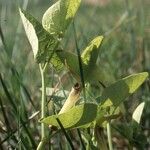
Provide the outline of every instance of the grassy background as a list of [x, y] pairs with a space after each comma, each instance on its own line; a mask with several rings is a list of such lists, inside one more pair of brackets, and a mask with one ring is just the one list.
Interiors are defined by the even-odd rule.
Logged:
[[[40, 106], [40, 93], [41, 81], [38, 66], [34, 61], [32, 52], [21, 24], [19, 22], [20, 19], [16, 1], [2, 0], [0, 2], [0, 14], [1, 36], [3, 32], [4, 37], [3, 42], [0, 39], [0, 71], [1, 75], [0, 94], [0, 142], [6, 139], [6, 142], [3, 142], [3, 148], [8, 146], [28, 149], [30, 145], [35, 146], [39, 137], [39, 132], [40, 125], [37, 121], [40, 116], [35, 117], [29, 121], [28, 119], [31, 115], [39, 110]], [[150, 4], [150, 0], [138, 0], [134, 1], [126, 0], [110, 0], [110, 2], [104, 6], [90, 5], [83, 2], [75, 18], [75, 24], [77, 32], [78, 42], [79, 47], [81, 50], [86, 46], [89, 41], [97, 35], [106, 35], [100, 52], [98, 62], [99, 66], [106, 69], [110, 78], [118, 79], [132, 73], [146, 71], [150, 72], [150, 12], [149, 8]], [[150, 124], [149, 118], [150, 114], [150, 82], [147, 81], [138, 93], [132, 97], [130, 103], [125, 104], [130, 114], [139, 102], [140, 101], [146, 101], [146, 106], [144, 112], [142, 125], [146, 128], [149, 128]], [[28, 2], [27, 10], [40, 21], [44, 12], [53, 2], [49, 2], [48, 0], [33, 0]], [[66, 34], [66, 38], [64, 42], [64, 47], [68, 50], [75, 51], [75, 42], [73, 36], [73, 28], [71, 24]], [[47, 77], [47, 85], [52, 86], [58, 81], [58, 77], [54, 71], [50, 67]], [[146, 130], [147, 138], [150, 133]], [[18, 3], [22, 6], [24, 1]], [[25, 127], [24, 124], [27, 121], [27, 125]], [[2, 144], [0, 144], [0, 148], [2, 148]], [[64, 89], [68, 87], [63, 86]], [[52, 78], [57, 80], [53, 81]], [[31, 143], [33, 144], [26, 144]]]

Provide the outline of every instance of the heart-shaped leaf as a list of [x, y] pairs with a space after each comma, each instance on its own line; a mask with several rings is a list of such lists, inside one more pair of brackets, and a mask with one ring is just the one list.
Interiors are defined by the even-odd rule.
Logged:
[[20, 14], [23, 24], [25, 31], [32, 48], [35, 60], [39, 63], [49, 61], [49, 59], [53, 56], [54, 50], [57, 46], [58, 45], [58, 41], [53, 37], [55, 36], [50, 35], [42, 26], [35, 18], [25, 11], [20, 9], [19, 10]]
[[58, 118], [62, 124], [64, 128], [78, 128], [87, 124], [91, 122], [96, 118], [97, 110], [97, 105], [92, 103], [85, 103], [87, 104], [82, 104], [74, 107], [67, 111], [67, 112], [57, 115], [53, 115], [42, 119], [39, 121], [48, 125], [52, 125], [58, 127], [59, 129], [59, 124], [57, 122], [56, 118]]
[[42, 23], [43, 26], [49, 33], [54, 34], [61, 36], [62, 36], [74, 17], [80, 5], [81, 0], [59, 0], [54, 4], [45, 12], [43, 16]]

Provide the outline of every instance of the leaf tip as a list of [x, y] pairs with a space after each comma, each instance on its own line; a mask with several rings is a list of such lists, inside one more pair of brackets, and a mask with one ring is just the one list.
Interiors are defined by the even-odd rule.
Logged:
[[143, 111], [145, 104], [145, 102], [142, 102], [142, 103], [138, 105], [134, 112], [133, 111], [132, 119], [138, 123], [139, 125]]

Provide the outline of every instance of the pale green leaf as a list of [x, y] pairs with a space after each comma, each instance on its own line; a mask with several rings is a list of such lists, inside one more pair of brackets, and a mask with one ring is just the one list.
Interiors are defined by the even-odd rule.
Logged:
[[81, 0], [59, 0], [54, 4], [45, 12], [43, 16], [42, 23], [43, 27], [50, 33], [52, 34], [56, 34], [60, 36], [64, 33], [68, 26], [71, 22], [75, 15], [80, 5]]
[[[103, 39], [103, 36], [98, 36], [91, 41], [87, 47], [83, 52], [81, 57], [82, 61], [82, 68], [84, 80], [85, 82], [97, 84], [98, 84], [100, 80], [102, 84], [108, 84], [109, 82], [109, 78], [106, 71], [102, 68], [98, 67], [96, 64], [97, 56], [98, 58], [99, 46], [100, 46]], [[63, 65], [62, 64], [67, 68], [76, 79], [79, 82], [81, 82], [80, 76], [80, 72], [78, 56], [75, 54], [67, 51], [61, 50], [57, 50], [55, 55], [57, 55], [58, 60], [56, 59], [54, 59], [50, 62], [53, 62], [54, 67], [58, 70], [57, 67], [58, 69], [57, 65], [61, 69]]]
[[[56, 52], [56, 56], [57, 55], [59, 59], [58, 64], [60, 64], [61, 67], [63, 63], [64, 65], [70, 72], [73, 76], [78, 82], [81, 82], [80, 76], [80, 72], [78, 56], [75, 54], [67, 51], [61, 50], [57, 50]], [[96, 65], [91, 65], [85, 64], [82, 60], [82, 65], [84, 81], [89, 83], [98, 83], [100, 81], [105, 83], [109, 82], [108, 80], [108, 76], [105, 74], [107, 74], [105, 70], [102, 68], [100, 68]], [[57, 67], [57, 62], [56, 65]]]
[[55, 36], [50, 35], [42, 26], [35, 18], [25, 11], [20, 9], [19, 8], [21, 19], [22, 19], [23, 25], [25, 29], [26, 34], [31, 45], [33, 52], [35, 60], [39, 63], [48, 61], [52, 56], [55, 48], [57, 47], [58, 43], [58, 41], [53, 37]]
[[101, 125], [110, 120], [119, 117], [121, 111], [119, 107], [122, 102], [124, 102], [125, 99], [137, 90], [140, 85], [145, 81], [148, 76], [148, 73], [144, 72], [142, 73], [134, 74], [120, 80], [114, 83], [108, 87], [103, 90], [102, 96], [97, 98], [97, 101], [100, 103], [98, 107], [98, 111], [96, 121], [98, 125]]
[[121, 103], [129, 96], [137, 90], [146, 79], [148, 77], [148, 73], [147, 72], [143, 72], [143, 73], [134, 74], [122, 79], [118, 81], [106, 88], [104, 90], [101, 97], [97, 98], [97, 99], [101, 104], [106, 105], [104, 104], [108, 101], [110, 101], [111, 104], [109, 104], [114, 106], [117, 107], [121, 104], [119, 103]]
[[91, 66], [95, 65], [98, 55], [99, 51], [99, 48], [102, 42], [103, 38], [103, 36], [99, 36], [95, 38], [94, 38], [85, 49], [82, 54], [81, 56], [84, 63], [88, 65], [92, 65]]
[[139, 125], [143, 111], [145, 104], [143, 101], [142, 103], [138, 105], [138, 106], [133, 113], [132, 118], [132, 119], [138, 123]]
[[59, 124], [57, 122], [56, 118], [58, 118], [61, 122], [64, 128], [78, 128], [87, 124], [91, 122], [96, 118], [97, 110], [97, 105], [92, 103], [85, 103], [87, 104], [82, 104], [74, 107], [67, 111], [67, 112], [57, 115], [53, 115], [42, 119], [39, 121], [48, 125], [52, 125], [58, 127], [59, 129]]

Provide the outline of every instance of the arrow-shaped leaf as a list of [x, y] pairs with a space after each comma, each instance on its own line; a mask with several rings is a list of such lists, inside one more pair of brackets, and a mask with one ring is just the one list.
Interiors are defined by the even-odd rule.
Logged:
[[120, 104], [121, 103], [129, 96], [137, 90], [146, 79], [148, 77], [148, 73], [147, 72], [143, 72], [143, 73], [134, 74], [124, 78], [120, 80], [119, 80], [108, 87], [104, 89], [104, 90], [101, 97], [100, 97], [96, 99], [100, 102], [101, 106], [103, 103], [103, 105], [109, 102], [106, 101], [110, 101], [112, 103], [109, 105], [115, 105], [113, 106], [118, 107]]
[[[147, 72], [143, 72], [143, 73], [134, 74], [124, 78], [118, 81], [117, 81], [108, 87], [103, 90], [102, 96], [98, 97], [97, 100], [100, 103], [98, 107], [97, 122], [100, 125], [106, 120], [104, 116], [110, 116], [115, 115], [115, 116], [119, 115], [119, 111], [116, 110], [118, 110], [121, 103], [124, 102], [125, 99], [137, 90], [146, 79], [148, 77], [148, 73]], [[135, 114], [134, 116], [136, 116]]]

